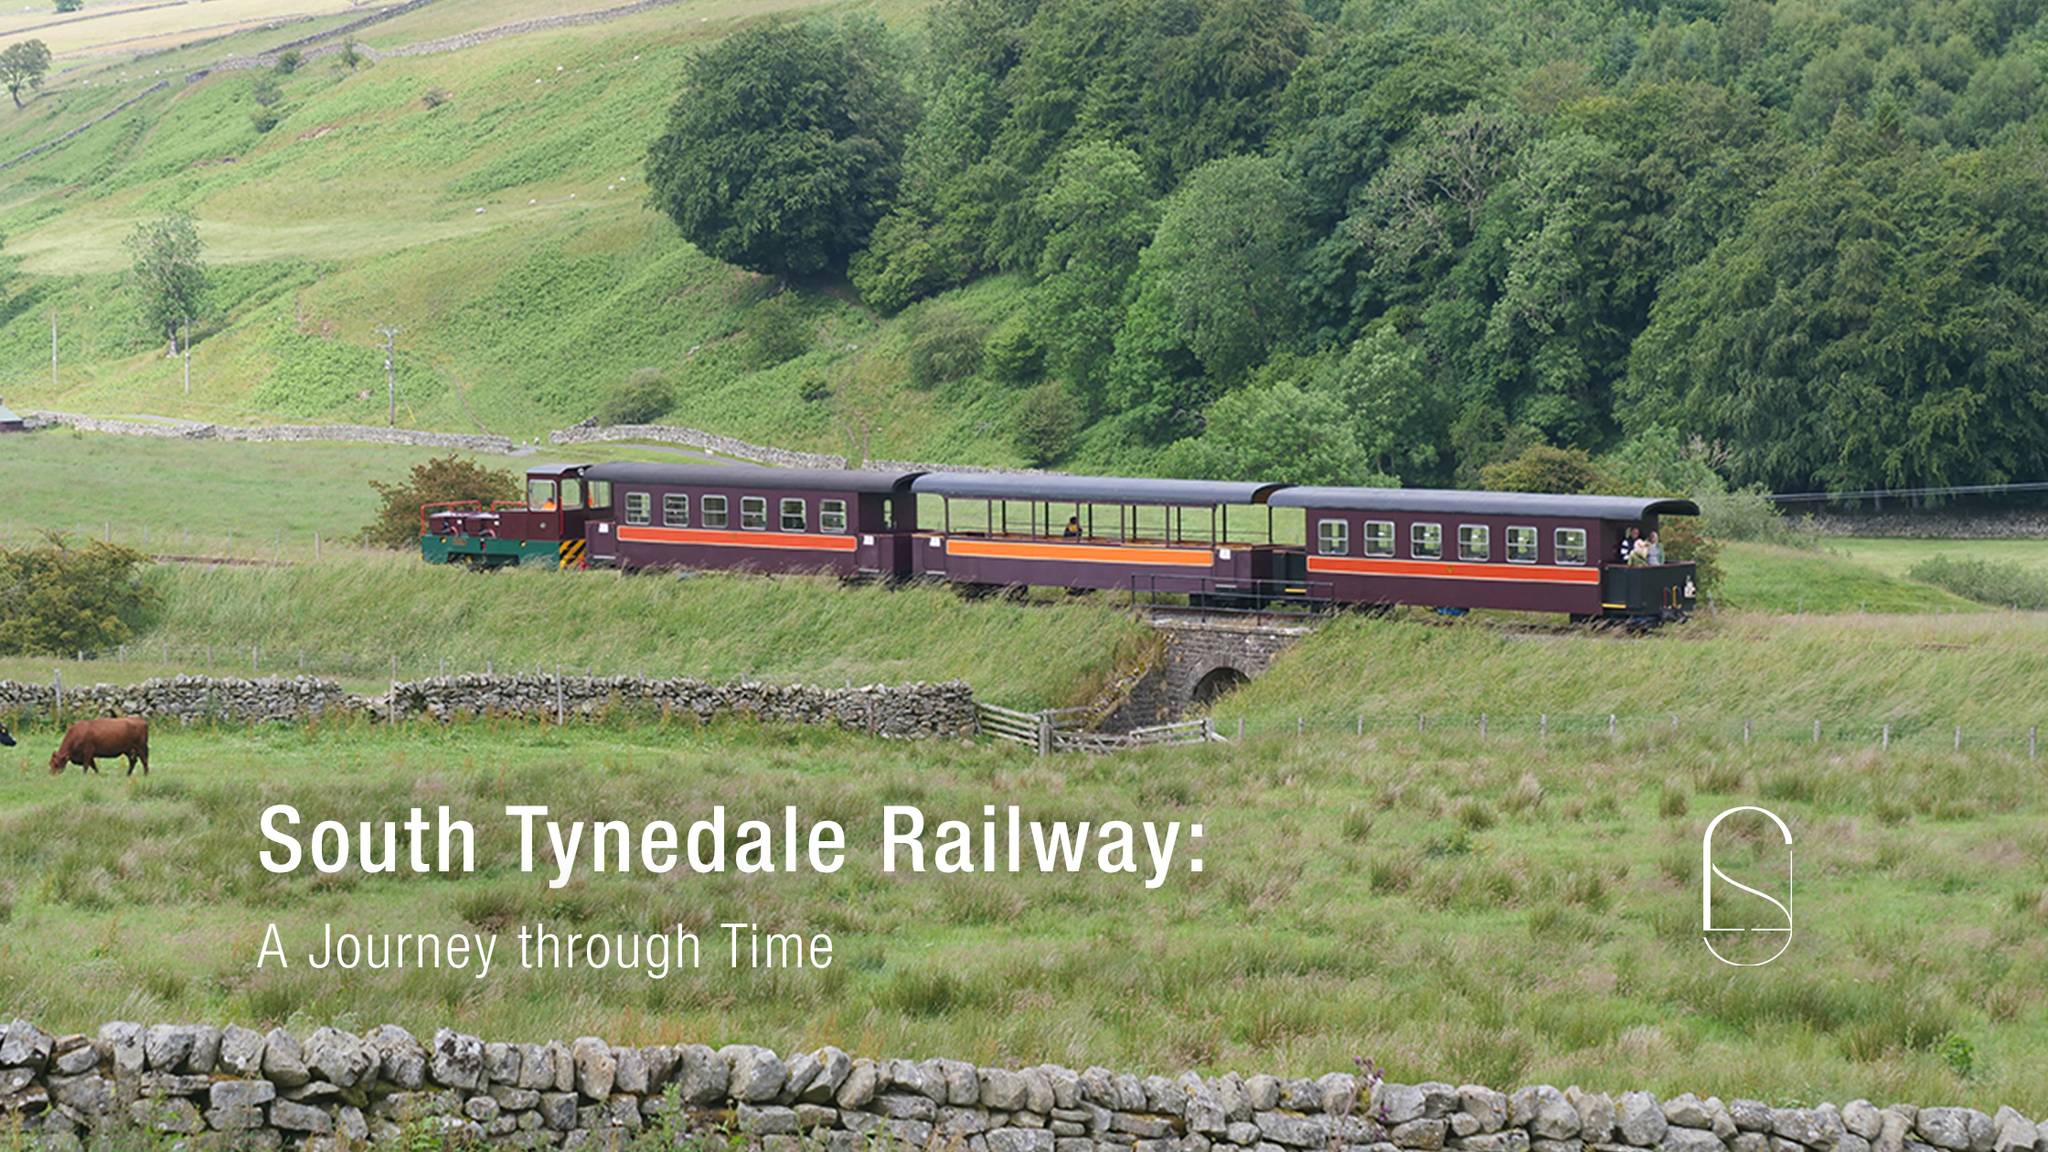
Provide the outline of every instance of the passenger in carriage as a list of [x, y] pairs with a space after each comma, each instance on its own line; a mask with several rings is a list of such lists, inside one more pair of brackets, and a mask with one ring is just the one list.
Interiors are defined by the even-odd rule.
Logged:
[[1079, 539], [1082, 535], [1082, 529], [1078, 516], [1071, 515], [1063, 531], [1063, 537], [1067, 539]]
[[1652, 566], [1664, 564], [1664, 555], [1659, 533], [1653, 529], [1648, 536], [1647, 551], [1647, 562]]
[[1618, 559], [1620, 563], [1626, 564], [1631, 562], [1636, 548], [1640, 541], [1640, 529], [1632, 525], [1627, 531], [1620, 543]]

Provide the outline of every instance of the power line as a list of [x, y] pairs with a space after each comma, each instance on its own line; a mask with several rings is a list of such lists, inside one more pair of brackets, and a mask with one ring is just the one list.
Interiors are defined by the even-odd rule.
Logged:
[[1874, 489], [1834, 492], [1773, 493], [1767, 498], [1779, 503], [1845, 502], [1870, 499], [1944, 497], [1949, 496], [2048, 492], [2048, 481], [1993, 484], [1936, 486], [1914, 488]]

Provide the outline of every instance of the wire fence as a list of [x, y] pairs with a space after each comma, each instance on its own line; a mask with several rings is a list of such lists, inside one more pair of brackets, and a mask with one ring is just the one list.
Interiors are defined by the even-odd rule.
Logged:
[[2041, 751], [2039, 723], [1957, 723], [1928, 717], [1856, 718], [1759, 713], [1754, 715], [1380, 710], [1341, 715], [1323, 714], [1277, 719], [1269, 715], [1216, 722], [1217, 733], [1230, 740], [1279, 736], [1321, 741], [1399, 734], [1475, 743], [1545, 741], [1625, 743], [1681, 739], [1735, 746], [1800, 744], [1825, 748], [1923, 752], [2000, 752], [2035, 760]]

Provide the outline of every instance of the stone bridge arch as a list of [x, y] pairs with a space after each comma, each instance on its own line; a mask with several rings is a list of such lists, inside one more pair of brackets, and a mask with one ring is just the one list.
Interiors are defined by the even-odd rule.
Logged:
[[1191, 711], [1208, 707], [1223, 696], [1267, 671], [1274, 659], [1313, 629], [1313, 623], [1292, 619], [1277, 621], [1270, 617], [1198, 612], [1155, 612], [1147, 615], [1147, 623], [1162, 635], [1163, 644], [1156, 664], [1150, 668], [1103, 726], [1114, 731], [1174, 720]]

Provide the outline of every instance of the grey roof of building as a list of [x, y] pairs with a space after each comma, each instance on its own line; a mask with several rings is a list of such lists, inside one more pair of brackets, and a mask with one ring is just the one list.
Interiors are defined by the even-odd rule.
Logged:
[[1094, 504], [1202, 506], [1264, 503], [1269, 495], [1282, 487], [1274, 484], [1171, 479], [1038, 474], [932, 472], [918, 477], [912, 486], [914, 492], [954, 498]]
[[1268, 502], [1273, 506], [1339, 510], [1544, 517], [1631, 521], [1657, 514], [1698, 515], [1698, 505], [1690, 499], [1453, 490], [1292, 486], [1277, 491]]
[[796, 468], [780, 469], [746, 465], [622, 462], [596, 464], [584, 472], [587, 479], [615, 482], [686, 486], [717, 486], [741, 488], [830, 490], [860, 493], [892, 493], [905, 491], [920, 472]]

